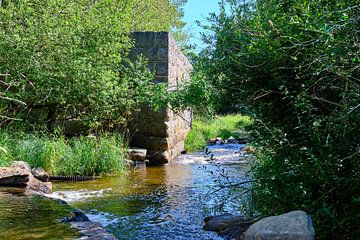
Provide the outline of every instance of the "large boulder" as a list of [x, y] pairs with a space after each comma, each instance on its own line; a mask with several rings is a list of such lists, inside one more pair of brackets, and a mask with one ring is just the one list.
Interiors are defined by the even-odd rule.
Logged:
[[21, 169], [27, 172], [31, 172], [31, 168], [29, 164], [27, 162], [19, 161], [13, 161], [10, 167], [10, 168], [15, 169]]
[[252, 225], [246, 230], [241, 239], [246, 240], [271, 240], [275, 239], [280, 240], [314, 240], [314, 230], [311, 218], [303, 211], [293, 211], [288, 213], [277, 216], [273, 216], [262, 219]]
[[48, 194], [52, 192], [52, 186], [51, 182], [43, 182], [33, 176], [31, 172], [31, 167], [26, 162], [16, 161], [9, 167], [0, 168], [0, 191], [21, 193], [27, 195], [40, 194]]
[[25, 162], [21, 162], [15, 161], [10, 167], [6, 167], [0, 168], [0, 186], [9, 187], [26, 187], [29, 180], [31, 174], [31, 170], [30, 166], [26, 163]]

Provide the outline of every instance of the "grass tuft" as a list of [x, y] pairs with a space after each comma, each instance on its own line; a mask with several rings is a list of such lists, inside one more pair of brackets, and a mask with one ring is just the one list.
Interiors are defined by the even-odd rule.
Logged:
[[53, 175], [89, 175], [116, 174], [125, 170], [126, 149], [126, 145], [120, 136], [112, 135], [104, 135], [98, 138], [80, 137], [67, 139], [63, 136], [51, 137], [44, 135], [39, 135], [23, 133], [12, 133], [5, 131], [0, 131], [0, 145], [2, 150], [0, 152], [0, 166], [6, 166], [15, 160], [19, 160], [27, 162], [33, 167], [42, 167], [48, 172]]

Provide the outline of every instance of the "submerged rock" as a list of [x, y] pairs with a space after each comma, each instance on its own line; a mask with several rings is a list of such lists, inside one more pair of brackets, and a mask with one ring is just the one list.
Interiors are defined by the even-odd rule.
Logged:
[[115, 236], [107, 232], [102, 225], [102, 224], [94, 222], [91, 222], [87, 216], [80, 210], [76, 209], [76, 210], [71, 211], [71, 215], [70, 217], [66, 217], [58, 222], [70, 222], [72, 227], [78, 229], [82, 236], [77, 240], [116, 240]]
[[223, 214], [221, 215], [215, 216], [211, 216], [204, 219], [205, 222], [204, 229], [205, 230], [217, 232], [220, 236], [227, 240], [228, 239], [233, 239], [238, 237], [250, 226], [252, 222], [248, 219], [242, 216], [237, 216], [230, 214]]
[[77, 239], [78, 240], [117, 240], [117, 238], [113, 235], [106, 231], [102, 225], [102, 224], [88, 221], [90, 222], [72, 222], [71, 224], [74, 228], [78, 229], [83, 236]]
[[73, 210], [72, 212], [71, 210], [71, 215], [70, 217], [66, 217], [60, 220], [60, 222], [86, 222], [90, 221], [88, 217], [80, 210]]
[[280, 240], [314, 240], [314, 230], [311, 218], [303, 211], [294, 211], [288, 213], [277, 216], [273, 216], [262, 219], [250, 226], [248, 230], [244, 233], [241, 239], [246, 240], [271, 240], [275, 239]]

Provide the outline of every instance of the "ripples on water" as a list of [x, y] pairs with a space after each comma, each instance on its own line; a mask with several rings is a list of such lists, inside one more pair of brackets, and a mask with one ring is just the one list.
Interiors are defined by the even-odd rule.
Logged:
[[[119, 239], [165, 239], [201, 239], [220, 239], [215, 233], [202, 231], [203, 218], [211, 214], [226, 212], [239, 213], [239, 202], [231, 201], [218, 210], [217, 206], [228, 198], [227, 191], [220, 191], [208, 196], [209, 191], [219, 183], [215, 182], [223, 171], [231, 182], [245, 180], [246, 161], [236, 153], [242, 145], [229, 144], [209, 148], [218, 164], [209, 161], [209, 155], [202, 153], [187, 154], [179, 157], [174, 163], [158, 167], [141, 167], [118, 177], [105, 177], [91, 182], [69, 183], [59, 183], [54, 185], [55, 192], [50, 196], [68, 201], [72, 206], [83, 209], [92, 221], [101, 223]], [[40, 206], [33, 211], [38, 218], [51, 219], [60, 219], [68, 214], [65, 209], [57, 210], [55, 214], [48, 216]], [[0, 230], [4, 228], [2, 218], [4, 210], [0, 210]], [[56, 232], [60, 233], [65, 230], [58, 227], [52, 234]], [[45, 228], [50, 224], [39, 221], [39, 227], [42, 223]], [[26, 231], [19, 226], [16, 231]], [[10, 203], [9, 209], [14, 209], [14, 206]], [[28, 203], [23, 203], [22, 207], [26, 207]], [[46, 209], [46, 204], [39, 204]], [[26, 214], [20, 211], [18, 215]], [[60, 225], [54, 222], [55, 226]]]
[[31, 239], [74, 239], [79, 235], [75, 229], [71, 229], [69, 224], [61, 223], [57, 222], [58, 219], [61, 219], [69, 214], [71, 207], [65, 204], [64, 205], [49, 199], [37, 196], [31, 197], [21, 196], [17, 196], [9, 194], [0, 194], [0, 239], [18, 240]]

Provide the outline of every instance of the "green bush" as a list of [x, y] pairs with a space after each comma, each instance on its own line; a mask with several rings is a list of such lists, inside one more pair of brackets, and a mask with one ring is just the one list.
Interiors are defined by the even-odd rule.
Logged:
[[231, 136], [235, 137], [246, 135], [245, 128], [252, 124], [252, 120], [247, 116], [243, 116], [239, 114], [236, 115], [218, 116], [213, 119], [207, 120], [202, 118], [193, 120], [193, 128], [189, 133], [185, 141], [185, 149], [190, 152], [197, 150], [201, 150], [206, 144], [207, 140], [219, 137], [223, 139], [227, 139]]
[[[146, 61], [140, 59], [135, 63], [130, 60], [129, 52], [133, 44], [129, 36], [131, 31], [170, 31], [174, 25], [180, 27], [179, 12], [182, 0], [175, 4], [168, 0], [129, 0], [125, 1], [111, 0], [100, 0], [96, 1], [80, 0], [70, 2], [59, 0], [29, 0], [25, 1], [13, 0], [0, 1], [0, 100], [0, 125], [7, 124], [14, 118], [21, 119], [26, 123], [34, 123], [52, 128], [54, 121], [58, 123], [67, 118], [80, 120], [92, 126], [121, 124], [129, 118], [129, 113], [143, 104], [145, 99], [149, 102], [163, 93], [152, 83], [153, 75], [149, 70]], [[44, 110], [44, 116], [38, 113], [39, 108]]]
[[255, 180], [255, 207], [264, 215], [280, 214], [291, 210], [302, 209], [308, 212], [313, 218], [316, 230], [316, 234], [319, 239], [358, 239], [360, 235], [358, 224], [360, 220], [360, 204], [359, 200], [360, 186], [360, 112], [359, 53], [359, 6], [357, 0], [343, 0], [295, 1], [281, 0], [247, 1], [234, 0], [225, 2], [219, 15], [211, 17], [213, 35], [207, 39], [212, 44], [205, 54], [207, 58], [206, 70], [208, 79], [220, 93], [221, 103], [225, 105], [244, 106], [251, 111], [254, 120], [253, 133], [258, 145], [257, 161], [253, 167], [253, 173]]
[[27, 162], [33, 167], [41, 167], [53, 175], [87, 175], [116, 174], [121, 172], [126, 169], [125, 160], [127, 156], [126, 145], [121, 137], [114, 135], [104, 135], [98, 138], [92, 137], [79, 137], [67, 139], [62, 136], [57, 136], [49, 137], [45, 135], [40, 135], [20, 133], [11, 133], [1, 130], [0, 135], [1, 138], [0, 145], [5, 151], [0, 151], [0, 166], [6, 166], [15, 160], [21, 160]]

